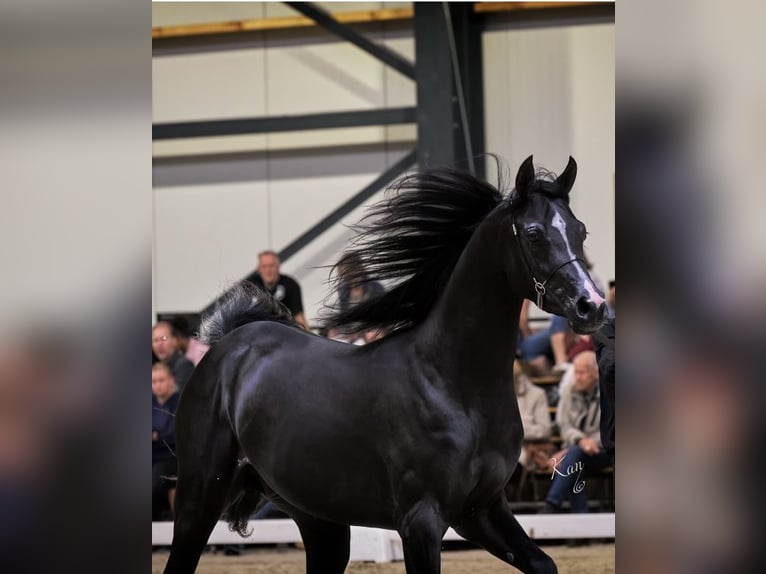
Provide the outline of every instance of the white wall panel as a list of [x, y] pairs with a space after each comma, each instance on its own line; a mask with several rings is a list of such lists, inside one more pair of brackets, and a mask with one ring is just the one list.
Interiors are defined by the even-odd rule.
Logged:
[[514, 171], [529, 154], [535, 155], [535, 163], [555, 171], [562, 170], [571, 151], [571, 122], [569, 102], [568, 36], [566, 28], [539, 30], [492, 31], [484, 34], [485, 111], [487, 150], [501, 155]]
[[302, 114], [375, 108], [383, 105], [382, 88], [382, 65], [373, 56], [346, 42], [339, 41], [318, 44], [288, 45], [276, 50], [269, 50], [267, 56], [266, 85], [268, 97], [268, 111], [269, 115]]
[[187, 121], [206, 119], [218, 119], [255, 116], [263, 116], [266, 112], [266, 94], [264, 82], [264, 51], [260, 47], [212, 52], [190, 53], [154, 57], [152, 61], [153, 76], [153, 122]]
[[573, 154], [579, 165], [576, 191], [572, 196], [572, 208], [587, 225], [590, 234], [586, 242], [587, 252], [595, 265], [594, 271], [605, 283], [615, 276], [615, 196], [614, 192], [615, 156], [615, 125], [614, 26], [578, 26], [569, 30], [570, 44], [569, 58], [571, 87], [569, 103], [571, 109]]
[[221, 293], [229, 283], [241, 279], [257, 262], [256, 253], [267, 245], [269, 218], [269, 207], [265, 181], [237, 183], [158, 188], [154, 193], [154, 282], [156, 311], [199, 311]]

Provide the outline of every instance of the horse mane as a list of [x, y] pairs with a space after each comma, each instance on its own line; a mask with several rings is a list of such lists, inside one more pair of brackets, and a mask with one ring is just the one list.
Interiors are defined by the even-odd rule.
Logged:
[[374, 329], [395, 330], [411, 327], [423, 321], [444, 289], [458, 259], [477, 227], [505, 199], [499, 189], [467, 173], [447, 168], [428, 170], [404, 177], [387, 190], [387, 198], [371, 208], [360, 224], [354, 227], [358, 234], [347, 252], [358, 258], [362, 266], [344, 279], [350, 284], [359, 284], [367, 281], [394, 282], [393, 286], [381, 295], [363, 301], [349, 309], [325, 308], [324, 327], [353, 331]]
[[293, 326], [298, 326], [289, 310], [272, 296], [248, 280], [242, 280], [234, 285], [219, 298], [214, 309], [202, 319], [199, 334], [200, 340], [205, 344], [211, 346], [220, 340], [223, 336], [237, 328], [246, 324], [257, 321], [273, 321]]

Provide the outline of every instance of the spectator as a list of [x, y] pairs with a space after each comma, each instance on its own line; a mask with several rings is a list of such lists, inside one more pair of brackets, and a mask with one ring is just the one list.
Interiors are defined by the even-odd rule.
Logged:
[[552, 427], [547, 398], [545, 391], [532, 383], [524, 372], [521, 362], [516, 360], [513, 367], [514, 385], [523, 427], [524, 437], [523, 447], [519, 459], [520, 466], [543, 467], [549, 458], [552, 451], [550, 439]]
[[165, 362], [170, 368], [179, 391], [182, 391], [193, 371], [194, 365], [190, 360], [186, 358], [179, 347], [178, 338], [178, 333], [174, 327], [167, 321], [159, 321], [152, 329], [152, 351], [159, 361]]
[[369, 279], [366, 271], [359, 255], [349, 251], [343, 255], [336, 265], [338, 276], [338, 304], [341, 311], [345, 311], [355, 304], [383, 294], [384, 288], [380, 282]]
[[[338, 307], [341, 311], [345, 311], [357, 304], [374, 297], [380, 296], [385, 292], [381, 283], [375, 280], [370, 280], [359, 255], [350, 251], [344, 254], [335, 266], [338, 276], [337, 283]], [[327, 334], [328, 338], [363, 345], [373, 341], [384, 335], [382, 331], [376, 329], [364, 332], [341, 332], [336, 329], [330, 329]]]
[[305, 318], [300, 285], [291, 277], [280, 273], [280, 260], [276, 252], [267, 250], [258, 254], [259, 261], [257, 270], [244, 279], [249, 281], [270, 294], [284, 305], [292, 314], [294, 319], [307, 330], [308, 326]]
[[[524, 361], [538, 374], [547, 374], [551, 371], [556, 372], [564, 372], [571, 368], [571, 361], [574, 356], [585, 350], [595, 350], [595, 345], [589, 336], [575, 335], [564, 317], [552, 315], [549, 326], [537, 332], [533, 332], [529, 324], [528, 316], [530, 301], [524, 299], [520, 316], [520, 337], [517, 354]], [[585, 261], [586, 267], [599, 291], [603, 291], [603, 283], [598, 279], [593, 270], [593, 265], [586, 256]], [[614, 293], [614, 279], [609, 282], [610, 289], [607, 298], [607, 304], [613, 315]]]
[[529, 324], [529, 300], [524, 300], [519, 321], [520, 339], [518, 348], [521, 360], [528, 364], [534, 371], [540, 374], [547, 374], [551, 368], [551, 361], [553, 361], [554, 370], [561, 371], [565, 370], [568, 363], [567, 350], [573, 341], [573, 333], [566, 318], [552, 315], [548, 328], [533, 332]]
[[558, 407], [557, 420], [565, 449], [554, 455], [551, 460], [552, 483], [545, 500], [545, 506], [541, 512], [560, 512], [564, 501], [570, 500], [572, 512], [583, 513], [588, 511], [585, 489], [585, 469], [593, 470], [603, 468], [611, 464], [611, 458], [602, 447], [600, 437], [599, 373], [595, 352], [585, 351], [576, 356], [573, 363], [574, 371], [574, 382], [564, 388]]
[[186, 358], [190, 360], [195, 367], [210, 348], [192, 335], [191, 330], [187, 321], [184, 317], [180, 316], [170, 320], [177, 337], [179, 348], [184, 354]]
[[190, 336], [185, 357], [190, 360], [195, 367], [202, 359], [209, 349], [209, 346], [205, 344], [196, 337]]
[[161, 520], [168, 509], [173, 510], [175, 490], [174, 482], [168, 478], [176, 476], [175, 439], [175, 415], [178, 404], [179, 393], [170, 366], [161, 361], [152, 365], [152, 520]]

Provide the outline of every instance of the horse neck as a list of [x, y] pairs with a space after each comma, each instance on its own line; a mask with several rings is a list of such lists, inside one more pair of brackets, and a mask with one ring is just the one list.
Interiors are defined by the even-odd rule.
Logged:
[[[518, 332], [518, 324], [522, 301], [521, 297], [513, 292], [509, 284], [509, 274], [503, 266], [508, 259], [509, 239], [500, 222], [500, 215], [496, 210], [479, 226], [464, 250], [443, 293], [423, 327], [419, 341], [425, 357], [432, 357], [440, 372], [449, 373], [451, 381], [458, 385], [465, 384], [475, 390], [481, 385], [501, 385], [512, 389], [512, 370]], [[520, 277], [521, 266], [516, 265], [511, 276]]]

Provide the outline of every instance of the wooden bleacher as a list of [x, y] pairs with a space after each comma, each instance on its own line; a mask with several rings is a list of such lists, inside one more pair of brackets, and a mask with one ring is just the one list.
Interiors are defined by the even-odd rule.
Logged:
[[[511, 504], [515, 511], [533, 511], [542, 506], [546, 492], [550, 484], [551, 474], [549, 470], [532, 472], [522, 467], [514, 475], [506, 490]], [[614, 511], [615, 506], [614, 467], [608, 467], [596, 473], [586, 474], [586, 485], [590, 510], [603, 511]], [[543, 388], [550, 400], [551, 394], [547, 389], [560, 383], [563, 373], [553, 373], [548, 375], [529, 377], [530, 382]], [[553, 425], [553, 435], [551, 439], [556, 452], [561, 449], [563, 440], [558, 433], [558, 427], [555, 422], [557, 404], [549, 404], [549, 411]]]

